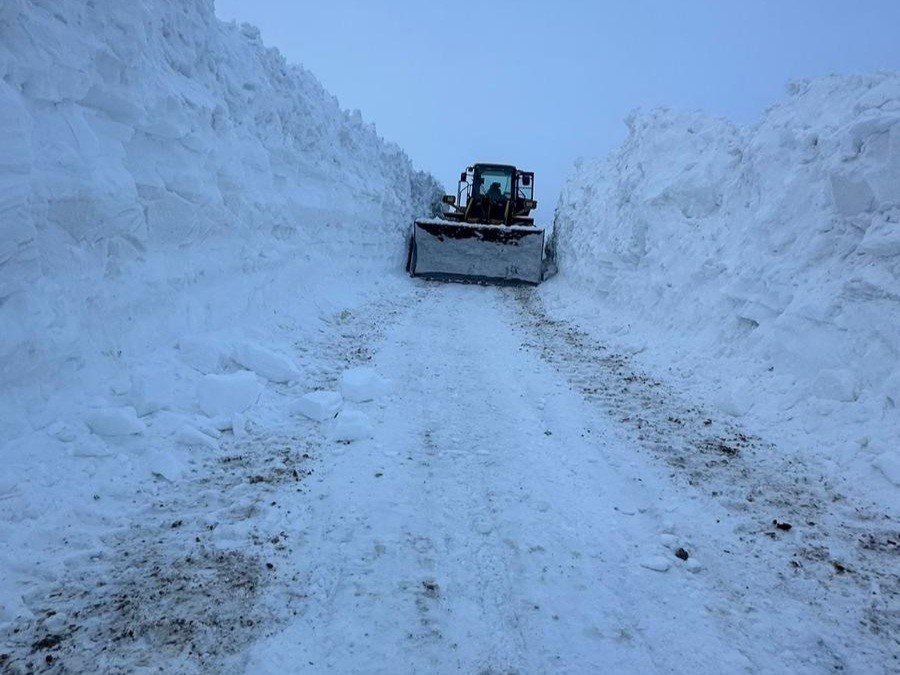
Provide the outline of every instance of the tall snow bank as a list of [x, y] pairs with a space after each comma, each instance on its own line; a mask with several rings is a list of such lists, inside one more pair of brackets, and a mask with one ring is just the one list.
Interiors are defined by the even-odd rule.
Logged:
[[413, 217], [427, 211], [442, 194], [432, 176], [414, 171], [402, 150], [383, 141], [358, 113], [347, 114], [307, 71], [287, 64], [277, 51], [264, 47], [255, 28], [218, 22], [211, 0], [1, 0], [0, 5], [0, 459], [0, 538], [9, 554], [0, 558], [0, 623], [30, 614], [24, 598], [64, 575], [73, 552], [103, 549], [98, 531], [131, 523], [136, 493], [148, 499], [170, 481], [181, 481], [215, 458], [222, 443], [256, 434], [265, 438], [289, 416], [290, 400], [321, 380], [320, 353], [344, 327], [341, 322], [402, 278], [403, 236]]
[[820, 430], [840, 462], [871, 461], [893, 482], [900, 482], [895, 467], [900, 426], [900, 75], [880, 74], [870, 76], [832, 77], [790, 84], [787, 99], [769, 109], [759, 123], [745, 128], [702, 114], [662, 110], [630, 116], [626, 143], [607, 160], [578, 163], [560, 198], [556, 222], [561, 269], [578, 279], [587, 280], [603, 310], [632, 324], [631, 330], [647, 327], [716, 373], [716, 363], [732, 362], [732, 383], [723, 385], [724, 406], [737, 415], [749, 410], [803, 420], [809, 431]]
[[402, 245], [400, 235], [413, 217], [429, 207], [440, 189], [429, 175], [413, 171], [408, 157], [395, 145], [385, 143], [358, 113], [347, 114], [307, 70], [287, 64], [277, 50], [265, 48], [256, 28], [217, 21], [212, 0], [126, 2], [69, 0], [5, 0], [0, 5], [0, 321], [0, 377], [7, 385], [40, 375], [34, 369], [80, 361], [85, 352], [115, 349], [108, 336], [137, 321], [138, 306], [165, 304], [201, 279], [230, 278], [249, 267], [317, 252], [325, 256], [398, 262]]

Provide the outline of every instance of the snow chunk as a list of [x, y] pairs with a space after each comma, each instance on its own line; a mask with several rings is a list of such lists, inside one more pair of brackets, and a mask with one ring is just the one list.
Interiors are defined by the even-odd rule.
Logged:
[[282, 383], [300, 380], [300, 374], [295, 365], [290, 359], [257, 344], [245, 342], [237, 345], [234, 352], [234, 360], [242, 366], [255, 372], [271, 382]]
[[644, 559], [640, 562], [641, 566], [648, 569], [659, 572], [667, 572], [671, 565], [670, 559], [662, 556], [651, 556]]
[[227, 360], [227, 353], [222, 341], [208, 336], [193, 336], [179, 340], [177, 347], [183, 360], [189, 365], [202, 373], [214, 373], [222, 370]]
[[684, 565], [687, 570], [693, 573], [697, 573], [702, 569], [702, 565], [699, 561], [692, 557], [685, 561]]
[[247, 436], [247, 419], [243, 414], [237, 413], [232, 417], [232, 432], [235, 438], [239, 440]]
[[190, 425], [185, 425], [176, 433], [175, 440], [179, 443], [188, 447], [197, 446], [206, 447], [213, 450], [218, 450], [219, 446], [217, 441], [213, 437]]
[[153, 451], [148, 454], [146, 459], [149, 472], [153, 475], [171, 482], [179, 479], [185, 472], [186, 467], [172, 452], [164, 451]]
[[838, 211], [845, 216], [852, 216], [871, 209], [875, 201], [875, 196], [871, 186], [863, 177], [838, 173], [831, 176], [831, 186], [833, 201]]
[[134, 435], [143, 433], [145, 426], [138, 417], [135, 408], [128, 406], [117, 408], [106, 408], [93, 411], [85, 417], [85, 421], [92, 432], [100, 436], [110, 437]]
[[382, 378], [371, 368], [360, 367], [348, 370], [343, 373], [341, 381], [341, 392], [346, 400], [357, 402], [364, 402], [373, 400], [386, 390], [387, 382]]
[[[221, 416], [209, 420], [209, 425], [211, 426], [205, 429], [201, 428], [206, 434], [216, 438], [220, 437], [221, 432], [227, 431], [233, 429], [233, 418], [226, 416]], [[211, 430], [215, 430], [216, 433], [210, 433]]]
[[174, 396], [174, 390], [170, 377], [164, 372], [145, 369], [132, 375], [129, 399], [139, 416], [144, 416], [170, 406]]
[[337, 441], [348, 442], [367, 439], [373, 436], [374, 431], [368, 415], [361, 411], [345, 410], [338, 415], [334, 428], [331, 435], [333, 440]]
[[856, 400], [858, 396], [856, 381], [853, 373], [845, 369], [824, 369], [818, 373], [812, 386], [812, 392], [816, 397], [824, 399], [847, 402]]
[[294, 407], [295, 411], [300, 413], [313, 420], [318, 421], [323, 421], [334, 417], [340, 409], [343, 401], [341, 394], [334, 391], [323, 391], [310, 392], [302, 396], [297, 402]]
[[232, 416], [236, 413], [243, 412], [256, 403], [260, 393], [260, 385], [255, 375], [247, 370], [232, 374], [220, 375], [206, 375], [198, 386], [197, 397], [200, 408], [208, 417]]
[[879, 470], [885, 477], [889, 481], [896, 486], [900, 488], [900, 461], [895, 452], [889, 451], [885, 451], [874, 458], [872, 462], [873, 466]]
[[893, 222], [888, 222], [882, 218], [875, 218], [871, 226], [867, 229], [863, 239], [857, 248], [861, 252], [883, 258], [887, 258], [900, 255], [900, 224]]
[[660, 543], [665, 547], [670, 549], [674, 549], [677, 544], [677, 538], [672, 534], [668, 533], [660, 534]]

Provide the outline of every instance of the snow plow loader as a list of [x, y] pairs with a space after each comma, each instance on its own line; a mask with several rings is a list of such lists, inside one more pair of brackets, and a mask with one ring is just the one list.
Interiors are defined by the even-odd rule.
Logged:
[[545, 253], [544, 230], [536, 226], [530, 214], [537, 206], [534, 196], [534, 174], [509, 165], [478, 163], [461, 172], [457, 196], [447, 195], [443, 197], [443, 212], [442, 217], [416, 220], [409, 240], [407, 270], [410, 276], [442, 280], [504, 284], [538, 284], [549, 276], [553, 265]]

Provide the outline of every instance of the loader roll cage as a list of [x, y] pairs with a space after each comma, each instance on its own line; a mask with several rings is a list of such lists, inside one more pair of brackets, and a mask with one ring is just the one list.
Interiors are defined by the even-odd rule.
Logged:
[[520, 170], [510, 165], [476, 163], [461, 173], [456, 199], [451, 196], [444, 198], [444, 202], [452, 208], [443, 215], [450, 220], [471, 223], [485, 223], [499, 225], [533, 225], [534, 221], [529, 213], [538, 206], [534, 198], [534, 173]]

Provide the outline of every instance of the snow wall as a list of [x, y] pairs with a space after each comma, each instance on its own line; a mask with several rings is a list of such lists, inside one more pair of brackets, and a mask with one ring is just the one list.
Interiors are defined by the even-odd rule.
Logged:
[[586, 282], [609, 321], [627, 323], [622, 333], [647, 331], [687, 356], [685, 360], [721, 373], [716, 364], [728, 363], [731, 380], [722, 396], [733, 415], [770, 406], [772, 415], [786, 421], [803, 417], [808, 430], [832, 441], [839, 464], [861, 459], [878, 466], [891, 481], [899, 485], [900, 405], [900, 74], [866, 76], [835, 76], [789, 84], [786, 100], [768, 109], [759, 123], [746, 127], [702, 114], [662, 110], [633, 114], [627, 121], [629, 135], [621, 148], [605, 160], [579, 162], [560, 196], [556, 224], [562, 273]]
[[[115, 336], [145, 323], [153, 306], [156, 338], [176, 337], [189, 324], [200, 330], [234, 319], [227, 307], [190, 307], [198, 283], [210, 286], [263, 266], [301, 263], [311, 255], [401, 268], [402, 234], [442, 191], [429, 175], [414, 171], [407, 156], [397, 146], [385, 143], [358, 113], [346, 114], [308, 71], [286, 63], [277, 50], [264, 48], [257, 29], [218, 21], [212, 0], [173, 0], [169, 2], [102, 0], [4, 0], [0, 5], [0, 330], [0, 378], [10, 386], [74, 365], [76, 371], [87, 352], [117, 351]], [[229, 306], [242, 307], [241, 287], [233, 285]], [[202, 311], [209, 315], [203, 322], [184, 315]]]

